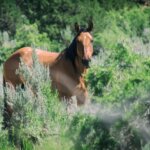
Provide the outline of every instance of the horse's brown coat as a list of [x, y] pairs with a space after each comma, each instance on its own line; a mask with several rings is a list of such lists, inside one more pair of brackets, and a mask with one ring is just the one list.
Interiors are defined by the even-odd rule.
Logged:
[[[88, 98], [88, 93], [85, 85], [84, 78], [83, 78], [88, 66], [88, 63], [92, 56], [93, 52], [92, 37], [89, 31], [91, 29], [90, 27], [86, 30], [79, 30], [77, 35], [71, 44], [69, 48], [65, 48], [67, 49], [60, 53], [59, 53], [44, 51], [39, 49], [35, 50], [35, 52], [38, 58], [39, 62], [50, 69], [50, 74], [52, 82], [52, 87], [57, 89], [59, 94], [60, 98], [64, 98], [68, 101], [72, 96], [76, 96], [78, 105], [85, 104]], [[26, 82], [25, 81], [20, 75], [16, 74], [16, 70], [19, 68], [20, 58], [26, 65], [31, 66], [32, 64], [32, 59], [33, 49], [30, 47], [25, 47], [18, 50], [8, 58], [4, 64], [3, 68], [3, 72], [4, 84], [8, 83], [14, 86], [15, 87], [20, 84], [24, 84]], [[5, 111], [7, 111], [7, 106], [5, 106]]]
[[[24, 82], [20, 76], [16, 74], [16, 71], [19, 67], [20, 59], [22, 59], [25, 64], [29, 66], [33, 65], [32, 64], [32, 59], [33, 49], [30, 47], [25, 47], [18, 50], [12, 55], [10, 56], [4, 64], [3, 67], [3, 75], [5, 82], [11, 83], [14, 87], [18, 85], [23, 83]], [[38, 58], [40, 63], [41, 63], [46, 66], [51, 66], [56, 59], [58, 57], [59, 53], [50, 52], [37, 49], [36, 52]]]

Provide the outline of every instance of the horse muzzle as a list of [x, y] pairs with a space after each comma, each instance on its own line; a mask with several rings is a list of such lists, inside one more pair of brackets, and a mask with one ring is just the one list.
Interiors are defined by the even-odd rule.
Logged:
[[91, 67], [89, 65], [89, 64], [91, 60], [90, 59], [86, 60], [88, 59], [82, 59], [82, 64], [87, 68]]

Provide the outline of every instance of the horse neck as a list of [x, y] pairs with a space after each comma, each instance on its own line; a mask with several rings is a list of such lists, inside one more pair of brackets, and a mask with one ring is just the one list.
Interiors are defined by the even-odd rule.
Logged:
[[79, 75], [82, 76], [86, 73], [87, 70], [83, 65], [80, 59], [81, 58], [76, 57], [75, 61], [75, 65], [76, 69], [75, 67], [76, 71], [76, 73], [77, 71]]
[[77, 56], [74, 61], [74, 62], [71, 60], [67, 58], [66, 57], [66, 51], [63, 51], [63, 53], [62, 51], [57, 59], [57, 61], [58, 62], [54, 63], [62, 68], [64, 68], [66, 71], [65, 70], [66, 74], [67, 74], [71, 77], [75, 79], [76, 78], [77, 80], [82, 77], [86, 70], [84, 67], [81, 67], [82, 64], [78, 64], [77, 62], [78, 62]]
[[76, 51], [77, 53], [76, 48], [77, 50], [76, 40], [76, 36], [71, 43], [68, 47], [68, 48], [65, 49], [64, 54], [66, 60], [71, 62], [72, 63], [72, 67], [76, 70], [75, 60], [77, 55]]

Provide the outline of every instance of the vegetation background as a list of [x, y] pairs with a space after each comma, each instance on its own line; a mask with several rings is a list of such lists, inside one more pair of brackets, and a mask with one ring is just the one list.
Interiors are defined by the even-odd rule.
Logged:
[[[94, 36], [94, 56], [91, 63], [91, 67], [86, 76], [86, 80], [91, 98], [91, 105], [84, 107], [76, 108], [72, 106], [69, 115], [66, 111], [66, 103], [59, 103], [57, 92], [51, 91], [50, 86], [50, 81], [48, 75], [48, 71], [39, 64], [35, 58], [36, 62], [31, 74], [22, 63], [19, 71], [25, 76], [28, 82], [24, 91], [18, 87], [17, 92], [9, 88], [6, 89], [10, 101], [15, 109], [12, 121], [13, 125], [11, 142], [8, 132], [1, 129], [2, 123], [3, 101], [2, 75], [0, 80], [0, 150], [13, 150], [17, 148], [25, 150], [65, 150], [70, 149], [77, 150], [150, 150], [150, 55], [150, 0], [90, 0], [41, 0], [0, 0], [0, 66], [2, 74], [2, 64], [15, 50], [24, 46], [30, 46], [47, 50], [60, 52], [68, 46], [74, 36], [74, 23], [78, 22], [84, 27], [91, 17], [94, 23], [93, 38]], [[37, 92], [36, 98], [30, 90], [30, 84]]]

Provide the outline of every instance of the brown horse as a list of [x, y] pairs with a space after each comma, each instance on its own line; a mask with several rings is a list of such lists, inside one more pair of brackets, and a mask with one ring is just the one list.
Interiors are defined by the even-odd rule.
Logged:
[[[77, 102], [78, 105], [85, 104], [88, 98], [88, 94], [83, 77], [86, 71], [89, 66], [89, 62], [92, 56], [93, 52], [93, 45], [92, 43], [93, 39], [91, 33], [90, 33], [93, 27], [93, 23], [91, 22], [90, 22], [87, 29], [80, 28], [78, 24], [76, 22], [75, 27], [77, 34], [70, 45], [70, 46], [60, 53], [57, 53], [45, 51], [39, 49], [35, 50], [35, 52], [38, 58], [39, 62], [45, 66], [49, 67], [50, 71], [50, 75], [52, 82], [52, 87], [57, 89], [60, 98], [64, 98], [68, 100], [73, 96], [76, 96]], [[15, 87], [21, 84], [22, 86], [25, 82], [25, 81], [20, 75], [16, 74], [16, 70], [19, 68], [20, 58], [26, 65], [31, 66], [32, 64], [32, 59], [33, 49], [30, 47], [25, 47], [18, 50], [8, 58], [4, 64], [3, 69], [3, 74], [4, 86], [8, 83], [14, 86]], [[8, 103], [5, 101], [4, 115], [4, 121], [8, 119], [5, 118], [10, 118], [12, 114], [12, 110]]]

